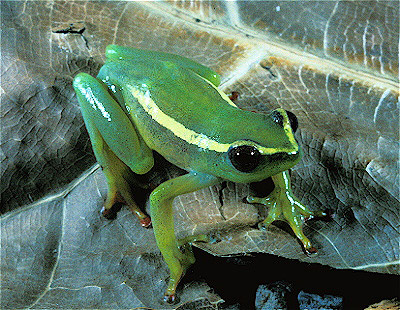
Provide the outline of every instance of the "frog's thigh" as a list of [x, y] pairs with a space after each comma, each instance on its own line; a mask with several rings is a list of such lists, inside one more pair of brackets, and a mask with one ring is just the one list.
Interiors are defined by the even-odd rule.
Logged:
[[214, 71], [209, 68], [194, 61], [185, 57], [173, 54], [155, 51], [145, 50], [126, 47], [115, 45], [108, 45], [106, 49], [106, 54], [107, 60], [132, 59], [145, 61], [148, 60], [153, 60], [170, 61], [182, 67], [187, 68], [193, 71], [209, 81], [217, 87], [220, 83], [220, 76]]
[[187, 174], [167, 181], [158, 186], [152, 193], [150, 197], [150, 201], [152, 221], [157, 244], [170, 270], [170, 278], [166, 294], [170, 299], [174, 295], [176, 287], [185, 270], [194, 262], [194, 258], [190, 248], [186, 248], [186, 252], [182, 253], [180, 249], [181, 243], [176, 239], [174, 231], [173, 214], [172, 202], [174, 198], [180, 195], [198, 190], [202, 188], [216, 184], [221, 181], [217, 177], [192, 172]]
[[106, 85], [97, 79], [85, 73], [80, 73], [75, 78], [73, 84], [78, 97], [84, 119], [90, 133], [92, 131], [91, 139], [98, 141], [95, 136], [95, 130], [89, 128], [95, 128], [99, 133], [111, 151], [125, 164], [134, 172], [138, 174], [143, 174], [149, 171], [152, 167], [154, 162], [152, 152], [137, 133], [133, 124], [117, 102], [111, 96]]
[[140, 186], [135, 180], [132, 170], [119, 159], [111, 150], [93, 123], [93, 122], [90, 118], [86, 123], [96, 158], [102, 168], [108, 184], [108, 192], [102, 213], [107, 219], [113, 219], [120, 208], [120, 202], [128, 205], [133, 214], [137, 217], [143, 227], [148, 227], [151, 222], [150, 218], [138, 207], [134, 199], [131, 187], [135, 185]]
[[[150, 219], [135, 203], [131, 190], [131, 186], [134, 182], [133, 171], [137, 173], [145, 172], [152, 167], [153, 159], [151, 152], [140, 138], [136, 136], [136, 133], [131, 123], [124, 120], [124, 115], [114, 115], [123, 113], [116, 102], [114, 101], [100, 82], [94, 78], [86, 74], [79, 74], [74, 81], [74, 87], [78, 97], [86, 127], [88, 131], [95, 155], [97, 160], [101, 166], [106, 177], [108, 185], [108, 190], [107, 199], [104, 206], [103, 215], [109, 219], [114, 218], [118, 209], [118, 203], [126, 203], [139, 220], [143, 226], [147, 227], [150, 223]], [[127, 127], [131, 138], [134, 141], [126, 147], [119, 145], [118, 133], [115, 134], [117, 140], [112, 139], [107, 131], [118, 130], [124, 131], [125, 128], [118, 128], [118, 126], [132, 126], [132, 128]], [[123, 121], [118, 123], [119, 116]], [[107, 121], [111, 117], [113, 122]], [[105, 124], [103, 118], [107, 120]], [[102, 112], [101, 116], [97, 115]], [[129, 166], [125, 163], [128, 162]]]

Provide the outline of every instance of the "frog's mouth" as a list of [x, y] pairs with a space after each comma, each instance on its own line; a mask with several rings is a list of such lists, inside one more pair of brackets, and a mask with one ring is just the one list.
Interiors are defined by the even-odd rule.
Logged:
[[273, 163], [285, 163], [287, 162], [291, 164], [294, 162], [297, 163], [297, 162], [300, 158], [300, 153], [301, 153], [300, 149], [297, 151], [289, 153], [285, 152], [280, 152], [273, 154], [264, 156], [264, 163], [267, 164], [273, 165]]
[[264, 156], [260, 159], [259, 166], [249, 173], [244, 172], [240, 173], [242, 177], [242, 180], [246, 178], [246, 182], [256, 182], [278, 174], [282, 172], [290, 169], [294, 167], [300, 160], [302, 156], [302, 152], [299, 148], [299, 151], [291, 153], [280, 152], [275, 154], [269, 155]]
[[297, 151], [289, 152], [279, 152], [275, 154], [268, 155], [263, 158], [265, 166], [274, 167], [276, 166], [280, 171], [288, 170], [289, 169], [296, 165], [300, 160], [303, 154], [302, 149], [298, 145]]

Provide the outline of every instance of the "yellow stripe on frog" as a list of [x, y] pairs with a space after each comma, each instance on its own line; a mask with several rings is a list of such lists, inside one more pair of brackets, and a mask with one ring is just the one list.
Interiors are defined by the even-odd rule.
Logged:
[[[177, 136], [187, 142], [205, 150], [209, 150], [222, 153], [227, 152], [234, 142], [230, 143], [221, 143], [203, 134], [199, 133], [187, 128], [182, 124], [163, 112], [152, 99], [148, 90], [142, 91], [131, 85], [127, 85], [127, 87], [130, 92], [138, 101], [138, 102], [147, 113], [159, 124], [169, 130]], [[268, 148], [257, 145], [255, 145], [262, 155], [274, 154], [280, 152], [294, 153], [298, 151], [297, 143], [294, 141], [294, 148], [289, 149], [283, 148], [275, 149], [277, 148]], [[228, 99], [228, 97], [224, 94]]]

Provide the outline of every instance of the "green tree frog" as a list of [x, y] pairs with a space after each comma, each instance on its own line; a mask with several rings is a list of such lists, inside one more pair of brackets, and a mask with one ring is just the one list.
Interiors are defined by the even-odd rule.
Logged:
[[106, 217], [117, 202], [126, 202], [143, 226], [150, 226], [150, 219], [136, 204], [131, 191], [132, 173], [145, 174], [153, 167], [154, 161], [152, 152], [156, 151], [167, 160], [189, 173], [166, 181], [153, 190], [150, 196], [150, 211], [156, 242], [170, 271], [170, 276], [165, 295], [166, 301], [173, 302], [177, 285], [185, 271], [195, 260], [190, 246], [193, 241], [207, 241], [207, 237], [202, 235], [178, 240], [174, 234], [173, 213], [172, 203], [175, 197], [219, 183], [225, 180], [242, 183], [257, 182], [272, 177], [275, 187], [272, 193], [262, 198], [248, 197], [248, 202], [264, 204], [269, 207], [268, 216], [259, 225], [264, 228], [277, 219], [286, 220], [308, 253], [315, 251], [302, 229], [304, 220], [316, 216], [323, 216], [325, 212], [312, 212], [293, 195], [288, 170], [301, 159], [301, 150], [294, 137], [297, 126], [297, 120], [294, 114], [279, 108], [268, 114], [258, 113], [239, 109], [224, 92], [217, 88], [220, 83], [220, 77], [216, 72], [187, 58], [171, 54], [110, 45], [106, 50], [106, 62], [95, 78], [85, 73], [78, 73], [73, 83], [95, 155], [105, 174], [109, 189], [103, 212]]

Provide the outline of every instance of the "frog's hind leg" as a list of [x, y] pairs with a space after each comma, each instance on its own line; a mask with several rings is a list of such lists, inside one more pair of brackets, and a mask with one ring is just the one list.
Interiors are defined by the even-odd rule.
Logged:
[[107, 180], [108, 188], [108, 194], [102, 212], [103, 216], [109, 219], [114, 219], [122, 204], [126, 204], [137, 218], [143, 227], [149, 227], [151, 223], [150, 217], [141, 210], [137, 205], [133, 197], [132, 186], [138, 187], [140, 186], [136, 181], [133, 173], [130, 168], [121, 161], [111, 150], [99, 133], [98, 132], [96, 142], [96, 147], [93, 147], [96, 157], [102, 168]]
[[118, 206], [122, 203], [126, 203], [139, 220], [142, 226], [146, 227], [150, 225], [150, 219], [136, 204], [133, 198], [131, 186], [133, 178], [133, 173], [143, 174], [149, 171], [153, 165], [153, 159], [152, 152], [138, 135], [131, 121], [118, 104], [112, 97], [103, 83], [87, 74], [82, 73], [77, 75], [74, 81], [74, 86], [81, 108], [82, 113], [90, 138], [96, 158], [103, 170], [107, 180], [108, 186], [108, 193], [104, 208], [103, 214], [108, 218], [112, 218], [118, 210]]

